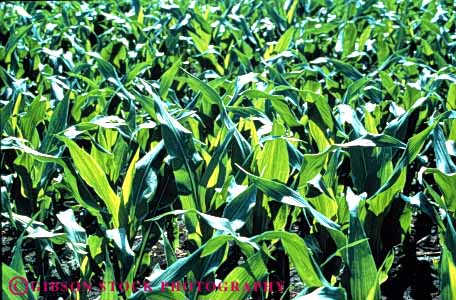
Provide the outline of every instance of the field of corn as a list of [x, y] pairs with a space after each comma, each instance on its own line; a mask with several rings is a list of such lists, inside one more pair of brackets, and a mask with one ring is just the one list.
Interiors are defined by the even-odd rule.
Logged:
[[[0, 3], [0, 34], [2, 299], [200, 300], [398, 300], [456, 300], [456, 6], [452, 0], [350, 0], [222, 0], [218, 1], [190, 0], [108, 1], [37, 1]], [[189, 288], [190, 284], [204, 284], [204, 288]]]

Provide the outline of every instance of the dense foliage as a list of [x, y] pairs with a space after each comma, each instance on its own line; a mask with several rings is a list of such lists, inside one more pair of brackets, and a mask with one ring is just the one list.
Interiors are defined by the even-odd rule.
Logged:
[[[11, 239], [2, 238], [2, 247], [12, 251], [2, 258], [2, 299], [57, 299], [56, 294], [30, 290], [24, 295], [12, 294], [7, 280], [18, 275], [33, 281], [129, 282], [147, 279], [153, 290], [100, 290], [101, 299], [324, 299], [381, 300], [386, 286], [394, 287], [393, 269], [402, 267], [397, 254], [419, 256], [438, 277], [437, 292], [441, 300], [456, 300], [456, 167], [454, 161], [456, 153], [456, 19], [454, 1], [343, 1], [301, 0], [149, 1], [121, 1], [0, 2], [1, 154], [2, 233]], [[285, 292], [247, 291], [161, 291], [161, 283], [180, 280], [238, 282], [284, 281]], [[417, 225], [424, 225], [435, 231], [436, 247], [431, 254], [417, 254]], [[57, 294], [67, 299], [95, 299], [98, 291], [67, 288]], [[402, 299], [404, 290], [393, 290], [394, 299]], [[432, 299], [423, 293], [413, 299]]]

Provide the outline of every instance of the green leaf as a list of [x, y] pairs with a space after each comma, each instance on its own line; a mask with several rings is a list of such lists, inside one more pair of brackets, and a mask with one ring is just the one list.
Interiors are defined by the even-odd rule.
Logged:
[[326, 151], [320, 153], [314, 154], [304, 154], [303, 158], [303, 162], [300, 171], [300, 178], [299, 185], [300, 187], [305, 185], [312, 179], [320, 173], [326, 161], [328, 152]]
[[346, 300], [347, 298], [345, 290], [341, 288], [325, 286], [326, 287], [321, 287], [316, 289], [310, 293], [308, 294], [303, 295], [299, 295], [291, 300]]
[[455, 285], [456, 279], [456, 263], [453, 258], [450, 252], [447, 248], [443, 248], [440, 260], [441, 267], [440, 268], [440, 286], [442, 300], [443, 299], [453, 300], [456, 299], [456, 283]]
[[237, 142], [242, 155], [242, 159], [245, 159], [250, 151], [250, 145], [241, 134], [240, 134], [232, 120], [228, 116], [225, 105], [223, 101], [214, 89], [194, 76], [183, 70], [186, 75], [186, 81], [191, 87], [195, 91], [199, 91], [203, 95], [203, 99], [205, 99], [211, 103], [217, 104], [220, 110], [221, 114], [221, 118], [223, 122], [227, 129], [235, 128], [234, 135]]
[[164, 148], [164, 143], [160, 142], [155, 146], [153, 150], [149, 152], [143, 157], [135, 163], [135, 169], [132, 184], [132, 188], [129, 201], [130, 213], [131, 215], [135, 216], [135, 222], [141, 223], [142, 220], [147, 216], [149, 209], [149, 204], [154, 197], [158, 184], [156, 172], [152, 166], [152, 164], [157, 158]]
[[33, 300], [37, 299], [30, 288], [29, 288], [27, 279], [4, 263], [2, 261], [2, 299], [15, 300]]
[[293, 39], [294, 34], [295, 30], [294, 27], [290, 27], [284, 32], [278, 41], [276, 46], [274, 50], [276, 53], [280, 53], [286, 50], [288, 50]]
[[386, 257], [379, 269], [378, 269], [376, 277], [376, 282], [378, 282], [378, 284], [374, 285], [371, 289], [368, 296], [367, 300], [372, 300], [377, 299], [377, 295], [381, 294], [380, 285], [381, 284], [387, 280], [388, 276], [388, 274], [392, 266], [394, 259], [394, 253], [392, 250]]
[[244, 170], [253, 184], [273, 200], [281, 203], [299, 207], [303, 208], [309, 212], [313, 216], [317, 222], [326, 227], [330, 229], [337, 230], [339, 229], [339, 225], [334, 222], [326, 217], [311, 206], [300, 194], [283, 184], [269, 180], [261, 178], [251, 174]]
[[[254, 282], [258, 282], [262, 280], [267, 274], [267, 268], [263, 260], [261, 253], [258, 253], [250, 257], [249, 257], [245, 263], [235, 268], [224, 278], [224, 282], [238, 282], [245, 285], [253, 286]], [[203, 300], [216, 299], [222, 299], [231, 300], [246, 299], [250, 292], [246, 289], [240, 288], [239, 291], [228, 291], [218, 290], [212, 293], [207, 296], [201, 296], [197, 298]]]
[[87, 242], [87, 235], [86, 230], [79, 225], [76, 221], [73, 210], [69, 209], [59, 213], [55, 215], [64, 228], [64, 230], [68, 237], [71, 243], [71, 247], [76, 258], [78, 259], [80, 265], [82, 261], [82, 255], [86, 254], [85, 250]]
[[[350, 287], [352, 299], [367, 299], [371, 288], [378, 284], [376, 277], [377, 271], [375, 263], [369, 244], [365, 242], [348, 249], [348, 265], [350, 272]], [[348, 238], [348, 243], [366, 239], [366, 235], [363, 227], [359, 219], [358, 212], [358, 206], [361, 199], [352, 192], [350, 188], [348, 188], [346, 197], [350, 211], [350, 224]], [[371, 300], [380, 300], [380, 294], [378, 291]]]
[[226, 206], [223, 212], [223, 217], [229, 219], [234, 232], [242, 228], [256, 203], [256, 199], [257, 191], [254, 186], [250, 186], [230, 201]]
[[441, 297], [444, 297], [444, 299], [455, 300], [456, 298], [456, 232], [454, 226], [454, 222], [448, 214], [445, 219], [445, 227], [444, 241], [442, 245], [442, 251], [440, 263], [440, 281]]
[[180, 58], [179, 59], [175, 61], [171, 67], [161, 76], [160, 81], [160, 95], [162, 99], [166, 99], [167, 97], [168, 91], [170, 88], [172, 84], [173, 80], [174, 80], [182, 62]]
[[54, 135], [65, 129], [67, 125], [67, 121], [69, 109], [69, 96], [68, 94], [62, 99], [64, 100], [59, 101], [53, 113], [46, 131], [46, 134], [43, 139], [38, 150], [40, 152], [45, 153], [49, 153], [57, 145], [57, 140]]
[[352, 22], [347, 22], [345, 25], [343, 33], [343, 57], [345, 57], [350, 54], [355, 50], [355, 44], [357, 37], [357, 32], [355, 24]]
[[20, 39], [32, 28], [33, 24], [28, 24], [30, 25], [20, 27], [17, 31], [12, 31], [11, 35], [10, 35], [5, 47], [4, 56], [2, 54], [1, 59], [1, 60], [5, 60], [6, 64], [11, 62], [11, 56], [13, 51], [15, 50]]
[[443, 173], [438, 169], [429, 168], [424, 171], [428, 174], [433, 174], [434, 179], [443, 194], [444, 202], [446, 207], [445, 208], [453, 212], [456, 212], [456, 189], [454, 188], [456, 185], [456, 173], [448, 174]]
[[157, 276], [152, 276], [150, 279], [150, 286], [154, 289], [160, 289], [163, 282], [171, 282], [181, 280], [186, 274], [195, 269], [195, 265], [199, 260], [204, 247], [200, 247], [194, 252], [190, 255], [186, 257], [178, 259], [178, 260]]
[[113, 266], [109, 257], [109, 252], [107, 248], [106, 248], [104, 252], [105, 252], [105, 267], [103, 275], [103, 279], [104, 289], [102, 287], [101, 292], [101, 300], [117, 300], [118, 298], [117, 291], [112, 289], [109, 283], [111, 282], [115, 282], [116, 280], [114, 272]]
[[57, 137], [64, 142], [67, 146], [73, 159], [74, 164], [80, 175], [88, 185], [92, 187], [97, 194], [103, 201], [108, 209], [112, 217], [114, 227], [117, 228], [120, 224], [121, 215], [120, 206], [120, 199], [114, 192], [111, 187], [105, 174], [99, 165], [92, 156], [89, 155], [86, 151], [82, 149], [73, 141], [63, 136]]
[[201, 257], [204, 257], [209, 255], [213, 253], [223, 246], [229, 241], [235, 240], [234, 239], [234, 237], [230, 235], [220, 235], [212, 238], [207, 242], [201, 255]]
[[37, 160], [41, 162], [45, 162], [56, 163], [60, 165], [64, 170], [65, 176], [65, 180], [67, 181], [76, 200], [94, 216], [96, 216], [100, 224], [105, 224], [101, 215], [100, 210], [101, 210], [97, 203], [89, 198], [82, 197], [79, 189], [78, 182], [76, 178], [76, 174], [71, 170], [63, 160], [55, 156], [50, 155], [41, 153], [26, 145], [25, 143], [26, 141], [21, 139], [9, 137], [1, 140], [1, 146], [2, 150], [14, 149], [17, 150], [22, 151]]
[[[193, 136], [191, 132], [184, 127], [168, 113], [160, 99], [155, 96], [155, 108], [159, 122], [162, 124], [161, 129], [166, 149], [171, 159], [171, 165], [174, 172], [176, 183], [183, 209], [195, 209], [199, 211], [205, 211], [205, 205], [204, 201], [199, 201], [196, 170], [202, 159], [196, 150], [193, 141]], [[198, 223], [194, 215], [186, 216], [188, 229], [192, 235], [196, 233]], [[196, 235], [191, 236], [199, 243]]]
[[128, 280], [127, 276], [134, 263], [135, 255], [129, 245], [127, 238], [126, 232], [124, 228], [120, 228], [116, 229], [106, 230], [106, 237], [110, 240], [112, 240], [119, 253], [118, 257], [120, 258], [120, 261], [122, 280]]
[[[257, 162], [259, 171], [263, 178], [268, 179], [273, 179], [281, 182], [286, 183], [289, 177], [289, 170], [288, 151], [286, 141], [283, 139], [275, 139], [273, 140], [269, 140], [265, 142], [264, 148], [259, 157]], [[272, 130], [271, 135], [276, 136], [281, 136], [285, 134], [285, 128], [283, 124], [278, 119], [274, 121]]]
[[127, 76], [125, 80], [125, 85], [126, 85], [135, 79], [140, 73], [145, 71], [153, 66], [153, 61], [151, 60], [144, 62], [134, 65], [134, 67], [129, 70]]
[[[199, 184], [203, 187], [212, 187], [216, 184], [208, 184], [212, 179], [214, 175], [217, 175], [217, 168], [221, 168], [223, 163], [222, 158], [226, 153], [229, 145], [233, 136], [235, 130], [234, 128], [230, 128], [227, 133], [223, 142], [214, 152], [208, 165], [205, 171], [202, 176]], [[218, 178], [214, 179], [217, 180]]]
[[252, 237], [251, 241], [257, 242], [265, 240], [269, 240], [280, 239], [285, 250], [302, 281], [309, 287], [314, 287], [329, 286], [329, 284], [324, 277], [319, 267], [316, 263], [304, 240], [296, 234], [282, 231], [268, 231], [256, 236]]
[[436, 160], [437, 168], [442, 172], [446, 174], [456, 173], [456, 166], [449, 155], [447, 148], [446, 149], [445, 137], [441, 128], [438, 124], [433, 130], [432, 134], [432, 138]]
[[416, 158], [433, 128], [433, 126], [430, 126], [418, 134], [409, 139], [407, 146], [401, 157], [399, 161], [396, 165], [388, 180], [383, 184], [371, 198], [372, 198], [391, 187], [398, 179], [403, 169]]
[[355, 67], [349, 64], [336, 59], [328, 59], [328, 61], [332, 63], [336, 69], [337, 70], [339, 71], [344, 75], [353, 80], [357, 80], [361, 79], [364, 75], [358, 71]]

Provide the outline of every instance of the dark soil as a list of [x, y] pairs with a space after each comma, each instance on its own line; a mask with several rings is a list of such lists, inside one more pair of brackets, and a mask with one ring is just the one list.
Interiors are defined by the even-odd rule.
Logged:
[[407, 237], [402, 245], [395, 247], [395, 259], [387, 281], [382, 286], [382, 291], [383, 299], [392, 300], [398, 299], [411, 300], [446, 300], [439, 297], [439, 285], [438, 270], [435, 269], [433, 261], [438, 261], [440, 254], [440, 250], [437, 229], [424, 214], [420, 214], [414, 217], [411, 234]]
[[[442, 300], [439, 295], [439, 284], [438, 273], [433, 263], [439, 260], [440, 252], [437, 229], [425, 215], [418, 215], [414, 218], [411, 234], [407, 236], [403, 244], [395, 247], [395, 259], [387, 280], [382, 286], [382, 300]], [[6, 219], [2, 216], [2, 262], [10, 265], [14, 247], [20, 233], [9, 224]], [[27, 276], [29, 280], [34, 280], [33, 271], [29, 268], [38, 264], [36, 255], [35, 242], [26, 239], [23, 244], [22, 255], [28, 272]], [[55, 247], [66, 273], [70, 274], [72, 280], [77, 281], [79, 272], [72, 262], [72, 256], [66, 247]], [[295, 270], [290, 269], [290, 294], [292, 298], [303, 289], [303, 285]], [[152, 257], [152, 261], [162, 266], [167, 264], [162, 245], [159, 243], [150, 250]], [[69, 296], [63, 292], [41, 292], [41, 299], [65, 299]], [[47, 280], [61, 281], [61, 279], [56, 269], [51, 267], [49, 271], [50, 276]], [[189, 252], [185, 248], [175, 251], [178, 258], [186, 256]], [[90, 300], [99, 297], [99, 292], [92, 290], [89, 296]], [[181, 245], [184, 245], [185, 235], [185, 228], [181, 228], [182, 233], [180, 237]]]

